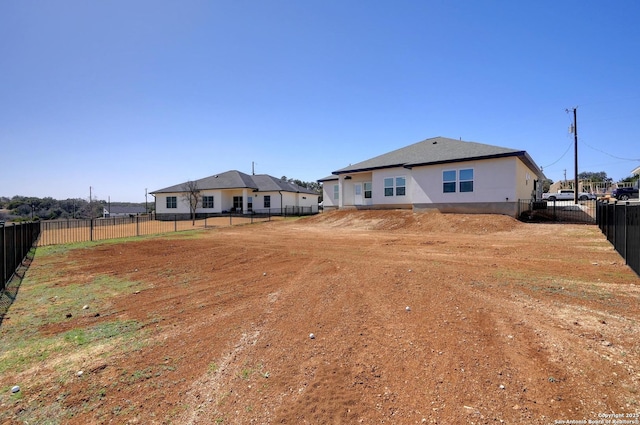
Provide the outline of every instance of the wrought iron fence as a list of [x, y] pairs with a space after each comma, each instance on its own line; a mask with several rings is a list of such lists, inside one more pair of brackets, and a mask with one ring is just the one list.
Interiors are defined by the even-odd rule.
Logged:
[[24, 223], [9, 223], [11, 224], [0, 223], [0, 267], [1, 289], [4, 290], [16, 271], [20, 266], [27, 255], [38, 239], [40, 232], [40, 224], [36, 222], [28, 222]]
[[640, 203], [636, 202], [614, 202], [598, 201], [597, 206], [597, 224], [603, 233], [616, 250], [625, 260], [627, 265], [634, 270], [634, 272], [640, 276]]
[[596, 200], [590, 200], [580, 201], [576, 204], [572, 201], [523, 200], [519, 200], [518, 205], [518, 217], [521, 221], [532, 222], [555, 222], [596, 224]]
[[287, 207], [283, 209], [254, 210], [250, 213], [230, 212], [215, 214], [197, 214], [194, 221], [188, 214], [162, 215], [139, 215], [133, 216], [90, 219], [76, 219], [45, 221], [40, 221], [41, 231], [39, 246], [43, 246], [68, 243], [93, 241], [149, 235], [190, 230], [201, 228], [228, 226], [266, 221], [283, 217], [317, 214], [318, 210], [311, 207]]

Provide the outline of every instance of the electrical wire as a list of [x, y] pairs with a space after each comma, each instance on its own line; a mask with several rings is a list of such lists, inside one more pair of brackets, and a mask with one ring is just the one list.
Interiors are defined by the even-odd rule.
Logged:
[[594, 150], [604, 154], [612, 158], [620, 160], [635, 162], [640, 162], [640, 158], [624, 158], [616, 156], [613, 155], [609, 153], [591, 146], [583, 140], [581, 140], [580, 143], [585, 145], [590, 148]]
[[552, 163], [540, 168], [544, 169], [556, 164], [557, 163], [565, 156], [570, 149], [574, 142], [572, 141], [571, 141], [568, 146], [564, 153], [563, 152], [562, 156]]

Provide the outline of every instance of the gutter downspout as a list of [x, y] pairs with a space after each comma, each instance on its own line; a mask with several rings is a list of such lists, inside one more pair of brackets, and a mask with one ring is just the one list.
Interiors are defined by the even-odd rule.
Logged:
[[279, 192], [281, 200], [281, 215], [284, 215], [284, 211], [283, 198], [282, 192], [281, 190], [277, 191]]

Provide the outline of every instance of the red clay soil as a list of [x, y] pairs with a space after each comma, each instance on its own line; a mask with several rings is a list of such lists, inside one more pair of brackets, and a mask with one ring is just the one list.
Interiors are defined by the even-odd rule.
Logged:
[[[408, 211], [340, 211], [298, 220], [205, 230], [199, 237], [143, 240], [71, 251], [66, 265], [74, 271], [69, 283], [102, 275], [143, 282], [140, 292], [111, 300], [99, 317], [76, 318], [39, 329], [44, 334], [56, 334], [80, 326], [118, 319], [143, 323], [144, 344], [120, 356], [104, 354], [77, 359], [85, 375], [60, 387], [66, 409], [86, 407], [61, 423], [222, 424], [525, 424], [554, 424], [563, 421], [600, 420], [611, 414], [630, 416], [621, 419], [637, 420], [640, 412], [639, 280], [594, 225], [524, 224], [506, 216], [415, 213]], [[43, 384], [41, 397], [52, 392]]]

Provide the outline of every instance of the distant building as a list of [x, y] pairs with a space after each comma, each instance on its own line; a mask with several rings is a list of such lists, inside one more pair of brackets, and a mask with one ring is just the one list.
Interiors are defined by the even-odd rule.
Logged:
[[146, 214], [145, 207], [141, 206], [107, 206], [103, 208], [103, 217], [108, 218], [133, 216], [142, 214]]
[[[232, 212], [236, 213], [249, 214], [253, 212], [279, 214], [288, 211], [311, 213], [317, 213], [319, 194], [311, 190], [288, 181], [264, 174], [256, 175], [250, 175], [234, 170], [203, 178], [194, 182], [199, 193], [199, 201], [195, 212], [197, 217], [211, 214]], [[155, 198], [156, 219], [190, 219], [190, 207], [185, 196], [188, 192], [187, 182], [150, 192]]]

